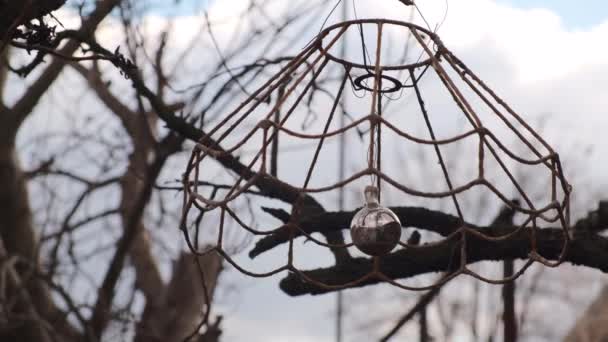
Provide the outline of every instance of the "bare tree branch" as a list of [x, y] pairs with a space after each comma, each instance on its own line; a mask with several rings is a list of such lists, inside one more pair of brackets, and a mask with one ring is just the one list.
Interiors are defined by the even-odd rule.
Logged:
[[[414, 249], [402, 249], [382, 258], [380, 265], [381, 271], [391, 279], [403, 279], [423, 274], [448, 271], [455, 259], [454, 253], [460, 246], [453, 239], [441, 245], [429, 246], [424, 246]], [[507, 240], [501, 241], [485, 241], [474, 235], [468, 235], [467, 242], [468, 264], [484, 261], [498, 261], [506, 259], [527, 259], [531, 250], [529, 243], [529, 231], [524, 229]], [[577, 265], [586, 266], [608, 273], [608, 240], [603, 237], [585, 232], [575, 233], [568, 247], [565, 261]], [[306, 276], [329, 285], [339, 285], [354, 281], [369, 273], [373, 268], [373, 261], [366, 258], [356, 258], [345, 264], [327, 268], [323, 268], [304, 272]], [[562, 250], [564, 242], [563, 230], [547, 228], [539, 230], [536, 234], [539, 254], [550, 260], [557, 260]], [[293, 296], [308, 294], [320, 294], [332, 292], [332, 290], [315, 286], [304, 281], [296, 274], [290, 274], [280, 282], [281, 289], [286, 293]], [[511, 227], [488, 227], [483, 230], [486, 235], [495, 236], [501, 236], [513, 231]], [[359, 287], [379, 283], [380, 279], [371, 278], [354, 286]]]

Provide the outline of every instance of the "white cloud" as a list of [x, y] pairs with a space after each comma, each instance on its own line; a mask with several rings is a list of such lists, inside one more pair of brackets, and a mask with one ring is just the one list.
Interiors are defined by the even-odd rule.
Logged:
[[[603, 23], [585, 30], [572, 31], [567, 29], [558, 14], [547, 9], [523, 9], [515, 8], [489, 0], [463, 0], [450, 3], [446, 19], [438, 32], [449, 48], [460, 51], [470, 48], [479, 48], [479, 44], [493, 42], [493, 46], [488, 46], [485, 50], [496, 49], [516, 68], [517, 80], [529, 82], [554, 79], [576, 71], [585, 66], [596, 64], [606, 64], [608, 59], [608, 46], [601, 43], [608, 33], [608, 15]], [[377, 2], [365, 1], [359, 3], [359, 17], [370, 12], [370, 16], [389, 17], [402, 20], [408, 17], [404, 9], [395, 10], [395, 1], [385, 1]], [[444, 1], [424, 1], [419, 4], [420, 9], [432, 27], [441, 22], [446, 10]], [[484, 55], [485, 51], [479, 49], [476, 53]], [[422, 23], [418, 15], [415, 22]]]

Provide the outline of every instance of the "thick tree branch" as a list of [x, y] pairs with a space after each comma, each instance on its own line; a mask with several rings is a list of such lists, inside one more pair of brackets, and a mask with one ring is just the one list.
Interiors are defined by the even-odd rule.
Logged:
[[[381, 271], [391, 279], [401, 279], [429, 273], [448, 271], [456, 259], [453, 254], [460, 246], [457, 239], [453, 239], [442, 245], [423, 247], [419, 249], [402, 249], [383, 258], [380, 264]], [[473, 235], [468, 235], [467, 242], [467, 265], [481, 261], [498, 261], [506, 259], [527, 259], [531, 250], [529, 242], [530, 238], [528, 231], [523, 230], [506, 241], [487, 241]], [[577, 232], [569, 244], [565, 261], [575, 265], [587, 266], [608, 273], [608, 240], [603, 237], [585, 232]], [[369, 273], [372, 269], [373, 263], [371, 259], [363, 258], [356, 258], [347, 264], [304, 272], [306, 276], [329, 285], [341, 285], [357, 279]], [[562, 230], [546, 228], [538, 231], [536, 235], [537, 239], [538, 253], [549, 260], [555, 260], [559, 257], [564, 243]], [[308, 294], [320, 294], [333, 291], [325, 289], [303, 281], [297, 274], [290, 274], [280, 282], [281, 289], [286, 293], [293, 296]], [[491, 227], [484, 230], [487, 235], [500, 236], [512, 231], [512, 227]], [[382, 282], [377, 279], [370, 279], [355, 286], [358, 287]]]
[[[414, 249], [403, 249], [382, 258], [380, 265], [382, 272], [391, 279], [401, 279], [434, 272], [449, 271], [455, 259], [455, 252], [460, 247], [458, 238], [453, 238], [442, 245], [429, 245]], [[576, 223], [572, 232], [572, 239], [568, 246], [565, 262], [597, 269], [608, 274], [608, 239], [595, 233], [608, 227], [608, 202], [600, 202], [598, 209]], [[505, 241], [487, 241], [475, 235], [467, 234], [467, 264], [483, 261], [498, 261], [508, 259], [527, 259], [531, 251], [529, 230], [523, 229]], [[305, 272], [306, 276], [329, 285], [340, 285], [356, 280], [369, 273], [372, 269], [373, 263], [371, 259], [363, 258], [356, 258], [345, 264]], [[536, 232], [538, 254], [550, 260], [556, 260], [561, 253], [564, 243], [563, 229], [545, 228]], [[296, 274], [290, 274], [280, 282], [280, 288], [289, 295], [320, 294], [332, 291], [304, 281]], [[491, 226], [483, 228], [475, 228], [490, 236], [502, 236], [513, 232], [514, 226]], [[444, 216], [447, 223], [452, 222], [443, 228], [430, 226], [431, 230], [443, 235], [454, 230], [454, 225], [449, 216]], [[364, 286], [381, 282], [377, 279], [370, 279], [355, 286]], [[431, 212], [433, 217], [441, 217], [446, 214]], [[323, 223], [319, 221], [317, 225], [324, 227]], [[425, 222], [421, 215], [418, 219]], [[421, 224], [420, 229], [426, 229]]]

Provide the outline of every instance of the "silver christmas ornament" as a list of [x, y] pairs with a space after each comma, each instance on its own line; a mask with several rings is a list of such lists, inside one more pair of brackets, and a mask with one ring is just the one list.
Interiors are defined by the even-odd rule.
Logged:
[[357, 248], [368, 255], [377, 256], [386, 254], [393, 250], [400, 240], [401, 232], [401, 223], [396, 214], [389, 209], [380, 205], [379, 200], [379, 191], [377, 187], [373, 186], [367, 186], [364, 191], [366, 204], [363, 208], [356, 213], [351, 222], [351, 235], [353, 242]]

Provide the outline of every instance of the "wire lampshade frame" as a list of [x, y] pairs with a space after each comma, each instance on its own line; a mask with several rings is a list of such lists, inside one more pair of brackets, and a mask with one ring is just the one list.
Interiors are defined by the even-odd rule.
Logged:
[[[182, 228], [189, 246], [195, 254], [203, 254], [217, 252], [242, 273], [254, 277], [269, 277], [284, 271], [294, 272], [306, 282], [327, 290], [349, 288], [375, 278], [407, 290], [427, 290], [438, 286], [461, 274], [466, 274], [488, 283], [501, 284], [514, 280], [535, 262], [551, 267], [558, 266], [564, 259], [569, 241], [569, 206], [571, 187], [565, 178], [559, 156], [544, 139], [445, 46], [435, 33], [411, 23], [383, 19], [363, 19], [338, 23], [323, 30], [318, 36], [235, 109], [215, 124], [195, 146], [184, 174], [184, 188]], [[294, 265], [294, 238], [304, 237], [319, 245], [333, 250], [352, 247], [352, 243], [333, 244], [319, 240], [300, 226], [315, 195], [335, 191], [359, 179], [368, 177], [379, 190], [384, 185], [389, 185], [408, 195], [430, 199], [446, 198], [451, 200], [462, 226], [440, 241], [419, 245], [399, 241], [399, 249], [422, 249], [458, 239], [458, 258], [445, 275], [432, 285], [419, 287], [401, 284], [385, 273], [380, 266], [383, 255], [373, 257], [372, 267], [358, 279], [340, 284], [327, 284], [312, 278]], [[435, 192], [423, 191], [400, 183], [382, 170], [382, 130], [389, 130], [400, 138], [413, 143], [433, 147], [447, 190]], [[326, 140], [363, 126], [370, 128], [366, 168], [330, 185], [316, 188], [310, 186], [311, 177], [318, 164], [318, 157]], [[489, 279], [468, 268], [467, 239], [472, 238], [497, 242], [511, 238], [526, 229], [530, 251], [529, 257], [520, 270], [508, 278]], [[284, 265], [265, 273], [252, 272], [240, 266], [224, 249], [225, 220], [229, 217], [250, 234], [264, 238], [279, 236], [289, 247]], [[501, 201], [525, 219], [513, 229], [501, 236], [491, 235], [466, 223], [459, 195], [477, 187], [484, 187], [496, 195]], [[344, 71], [336, 95], [327, 115], [323, 132], [316, 135], [291, 129], [284, 125], [308, 93], [316, 91], [315, 80], [333, 67]], [[468, 124], [469, 130], [456, 136], [437, 139], [419, 83], [426, 73], [435, 73]], [[270, 197], [276, 196], [269, 188], [278, 189], [293, 207], [289, 217], [275, 229], [262, 231], [248, 225], [229, 204], [253, 189], [258, 189]], [[269, 172], [273, 144], [279, 133], [317, 144], [314, 155], [301, 184], [290, 184]], [[262, 133], [262, 143], [254, 158], [240, 169], [234, 182], [221, 198], [207, 195], [202, 189], [208, 180], [204, 163], [213, 159], [224, 165], [234, 164], [233, 152], [250, 143], [253, 136]], [[420, 138], [399, 128], [383, 115], [382, 96], [396, 92], [406, 88], [414, 94], [430, 138]], [[376, 39], [369, 47], [375, 49], [375, 59], [360, 63], [338, 57], [332, 51], [349, 28], [360, 29], [364, 26], [375, 29]], [[477, 148], [469, 153], [476, 164], [476, 178], [464, 184], [455, 184], [441, 147], [469, 138], [476, 139]], [[421, 59], [412, 63], [383, 64], [382, 55], [385, 31], [396, 28], [406, 30], [420, 47]], [[515, 163], [542, 168], [551, 179], [548, 190], [550, 202], [539, 208], [503, 160], [505, 155]], [[371, 103], [369, 113], [338, 129], [330, 130], [330, 124], [339, 114], [339, 102], [347, 84], [366, 93]], [[219, 210], [218, 236], [214, 246], [205, 250], [199, 250], [185, 225], [189, 215]], [[563, 247], [556, 260], [548, 260], [539, 254], [535, 234], [540, 228], [540, 222], [558, 225], [563, 231]], [[484, 123], [478, 114], [479, 106], [492, 115], [522, 144], [534, 158], [523, 157], [512, 151]], [[521, 204], [508, 198], [486, 176], [486, 158], [494, 158], [521, 200]], [[234, 132], [244, 120], [267, 105], [267, 98], [277, 93], [276, 101], [246, 134], [235, 137]], [[408, 80], [403, 82], [393, 75], [397, 71], [406, 73]], [[222, 147], [229, 137], [231, 146]], [[464, 94], [468, 94], [474, 94], [475, 100]]]

